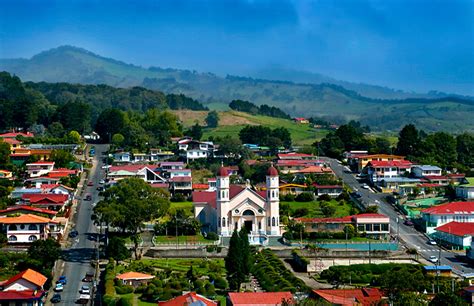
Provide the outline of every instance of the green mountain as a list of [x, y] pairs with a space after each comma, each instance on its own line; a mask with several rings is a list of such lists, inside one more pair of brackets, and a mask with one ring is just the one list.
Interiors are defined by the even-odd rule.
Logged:
[[[233, 76], [220, 77], [211, 73], [199, 73], [195, 71], [159, 68], [155, 67], [145, 68], [102, 57], [83, 49], [66, 46], [43, 52], [28, 59], [8, 59], [0, 60], [0, 70], [5, 70], [17, 75], [26, 81], [66, 82], [88, 84], [106, 84], [118, 87], [142, 86], [149, 89], [158, 90], [168, 93], [182, 93], [198, 100], [211, 109], [227, 110], [229, 101], [236, 99], [247, 100], [259, 105], [264, 104], [273, 105], [294, 116], [312, 116], [323, 117], [338, 122], [355, 119], [376, 129], [385, 130], [397, 130], [407, 123], [415, 123], [421, 128], [429, 131], [442, 129], [452, 131], [474, 130], [474, 102], [473, 98], [443, 96], [436, 99], [421, 98], [417, 95], [401, 100], [374, 98], [375, 97], [397, 97], [397, 95], [377, 94], [374, 88], [369, 95], [370, 85], [364, 85], [367, 97], [349, 88], [355, 83], [339, 84], [329, 84], [338, 82], [320, 75], [321, 84], [314, 84], [310, 82], [296, 83], [285, 81], [257, 79]], [[359, 87], [360, 93], [364, 91]]]

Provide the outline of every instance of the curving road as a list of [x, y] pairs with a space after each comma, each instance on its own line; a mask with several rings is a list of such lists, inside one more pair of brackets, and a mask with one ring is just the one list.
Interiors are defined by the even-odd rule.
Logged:
[[442, 249], [435, 245], [428, 245], [428, 237], [414, 229], [413, 227], [404, 225], [402, 215], [396, 211], [394, 207], [385, 200], [386, 194], [381, 193], [377, 193], [370, 189], [364, 189], [352, 173], [348, 173], [347, 169], [337, 160], [325, 157], [321, 157], [320, 159], [327, 161], [338, 177], [342, 178], [345, 184], [349, 186], [352, 190], [357, 191], [362, 195], [361, 200], [366, 205], [377, 205], [379, 208], [379, 212], [389, 217], [390, 221], [391, 234], [396, 237], [409, 248], [415, 248], [422, 258], [427, 259], [433, 255], [439, 257], [441, 265], [448, 265], [452, 267], [454, 271], [459, 274], [464, 273], [474, 273], [474, 268], [468, 264], [462, 261], [456, 255], [457, 253], [452, 252]]

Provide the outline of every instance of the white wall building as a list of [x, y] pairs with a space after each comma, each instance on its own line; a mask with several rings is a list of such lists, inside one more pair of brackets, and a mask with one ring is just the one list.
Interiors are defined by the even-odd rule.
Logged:
[[462, 223], [474, 223], [474, 202], [453, 202], [445, 204], [439, 205], [428, 208], [421, 211], [422, 220], [426, 229], [426, 233], [431, 234], [435, 232], [435, 228], [454, 221]]
[[39, 177], [47, 174], [52, 171], [53, 171], [55, 162], [43, 161], [36, 161], [38, 162], [30, 163], [26, 164], [27, 172], [29, 177]]
[[441, 176], [442, 174], [442, 170], [440, 167], [429, 165], [416, 165], [411, 168], [411, 172], [412, 172], [414, 176], [420, 178], [426, 176]]

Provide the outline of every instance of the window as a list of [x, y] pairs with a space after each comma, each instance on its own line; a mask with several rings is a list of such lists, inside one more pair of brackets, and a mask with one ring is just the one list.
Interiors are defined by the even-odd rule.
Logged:
[[253, 211], [251, 210], [245, 210], [243, 213], [244, 216], [253, 216], [255, 215]]
[[13, 224], [9, 226], [9, 230], [14, 231], [18, 230], [17, 229], [17, 226]]
[[388, 231], [389, 229], [389, 225], [387, 224], [382, 224], [382, 231]]
[[36, 241], [37, 239], [37, 237], [33, 235], [29, 236], [28, 240], [31, 241]]
[[13, 241], [17, 241], [17, 237], [14, 235], [10, 236], [9, 235], [8, 241], [15, 242]]
[[368, 232], [372, 231], [372, 225], [370, 224], [365, 224], [365, 231]]
[[37, 230], [38, 228], [37, 229], [37, 225], [33, 224], [30, 224], [28, 228], [28, 230]]
[[379, 232], [381, 227], [380, 224], [374, 224], [373, 226], [373, 230], [377, 232]]
[[258, 224], [258, 229], [261, 230], [262, 226], [260, 221]]
[[224, 228], [226, 224], [225, 221], [225, 217], [223, 217], [222, 220], [222, 225]]
[[275, 217], [272, 217], [272, 226], [275, 226]]
[[21, 224], [20, 227], [21, 230], [24, 230], [25, 229], [25, 225], [23, 224]]

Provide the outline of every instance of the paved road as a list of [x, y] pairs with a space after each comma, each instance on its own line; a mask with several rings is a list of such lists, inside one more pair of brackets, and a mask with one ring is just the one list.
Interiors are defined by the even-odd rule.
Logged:
[[351, 187], [354, 191], [358, 191], [362, 195], [361, 200], [366, 205], [377, 205], [379, 208], [379, 212], [389, 217], [390, 219], [391, 233], [394, 237], [398, 237], [409, 248], [415, 248], [423, 258], [427, 259], [433, 255], [439, 257], [441, 265], [449, 265], [459, 273], [474, 273], [474, 267], [462, 262], [456, 257], [456, 253], [441, 249], [437, 246], [427, 244], [428, 239], [425, 235], [415, 230], [413, 227], [404, 225], [402, 215], [398, 213], [394, 207], [385, 200], [386, 194], [381, 193], [377, 193], [370, 189], [364, 189], [353, 174], [349, 173], [345, 167], [340, 164], [337, 160], [329, 158], [323, 157], [321, 159], [326, 160], [337, 175], [342, 178], [345, 184]]
[[[89, 178], [85, 184], [89, 181], [94, 182], [93, 186], [87, 186], [85, 193], [80, 200], [77, 209], [74, 228], [80, 233], [75, 239], [71, 239], [71, 248], [64, 250], [64, 259], [65, 263], [64, 268], [63, 275], [66, 275], [68, 282], [62, 294], [62, 301], [58, 305], [73, 305], [80, 295], [79, 291], [82, 285], [87, 285], [92, 286], [92, 283], [85, 283], [81, 281], [87, 272], [93, 272], [94, 268], [90, 262], [97, 258], [97, 244], [94, 240], [94, 236], [97, 232], [95, 226], [91, 220], [92, 207], [91, 203], [96, 203], [99, 199], [99, 193], [96, 189], [103, 175], [101, 153], [107, 149], [107, 145], [95, 145], [96, 149], [96, 154], [93, 163]], [[92, 201], [85, 201], [84, 196], [89, 192], [92, 196]]]

